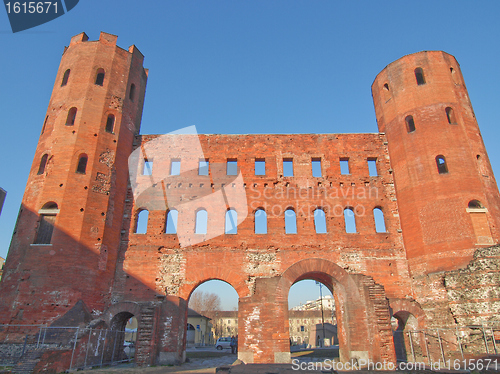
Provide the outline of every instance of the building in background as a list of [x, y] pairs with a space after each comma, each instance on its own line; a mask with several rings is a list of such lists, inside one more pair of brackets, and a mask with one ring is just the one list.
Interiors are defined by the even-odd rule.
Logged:
[[238, 311], [217, 311], [214, 318], [212, 322], [214, 329], [215, 334], [214, 339], [217, 340], [218, 338], [234, 336], [238, 335]]
[[214, 340], [212, 328], [212, 324], [210, 318], [203, 315], [188, 307], [187, 333], [186, 338], [186, 344], [189, 346], [204, 346], [214, 344]]

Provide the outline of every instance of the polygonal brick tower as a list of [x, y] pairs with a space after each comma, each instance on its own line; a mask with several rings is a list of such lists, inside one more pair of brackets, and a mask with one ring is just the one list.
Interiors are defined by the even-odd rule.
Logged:
[[128, 180], [127, 159], [131, 151], [134, 137], [139, 132], [148, 71], [143, 68], [143, 56], [134, 45], [127, 51], [116, 46], [117, 36], [101, 33], [99, 41], [89, 41], [85, 32], [73, 37], [63, 54], [27, 184], [5, 269], [0, 303], [0, 322], [14, 324], [19, 320], [24, 324], [49, 324], [72, 308], [79, 300], [83, 301], [89, 310], [102, 310], [109, 300], [119, 244], [124, 204]]
[[454, 269], [466, 266], [477, 247], [494, 245], [500, 241], [500, 196], [458, 63], [454, 57], [441, 51], [426, 51], [406, 56], [388, 65], [376, 78], [372, 86], [372, 91], [378, 124], [380, 132], [386, 133], [391, 164], [393, 171], [404, 242], [410, 269], [414, 277], [434, 272]]

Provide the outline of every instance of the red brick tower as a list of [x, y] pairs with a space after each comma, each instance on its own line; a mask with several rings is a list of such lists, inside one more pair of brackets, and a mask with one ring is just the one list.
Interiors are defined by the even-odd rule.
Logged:
[[411, 270], [414, 276], [465, 266], [470, 260], [475, 249], [482, 246], [490, 246], [500, 241], [500, 196], [459, 66], [454, 57], [441, 51], [427, 51], [406, 56], [388, 65], [376, 78], [372, 86], [372, 91], [379, 130], [386, 133], [393, 172], [404, 241]]
[[117, 36], [101, 33], [99, 41], [89, 41], [85, 33], [73, 37], [63, 54], [24, 195], [4, 274], [0, 314], [2, 323], [50, 323], [67, 312], [81, 299], [90, 310], [102, 311], [109, 300], [119, 244], [128, 177], [127, 159], [131, 151], [134, 137], [139, 131], [148, 72], [143, 67], [143, 56], [134, 45], [127, 51], [116, 46]]

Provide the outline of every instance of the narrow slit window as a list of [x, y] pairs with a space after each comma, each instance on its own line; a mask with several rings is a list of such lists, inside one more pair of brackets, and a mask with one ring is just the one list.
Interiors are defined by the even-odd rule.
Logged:
[[232, 209], [230, 209], [226, 211], [225, 220], [225, 234], [237, 234], [237, 214], [236, 210]]
[[56, 216], [59, 211], [58, 207], [56, 203], [48, 203], [40, 210], [41, 214], [40, 219], [34, 243], [35, 244], [50, 244], [53, 233], [56, 217]]
[[344, 211], [344, 215], [345, 227], [346, 233], [356, 233], [356, 226], [354, 210], [351, 208], [345, 208]]
[[209, 160], [207, 159], [202, 159], [200, 160], [199, 161], [199, 167], [198, 174], [201, 175], [208, 176], [209, 174]]
[[142, 175], [152, 175], [153, 164], [153, 160], [144, 159], [143, 170]]
[[177, 233], [177, 229], [178, 211], [176, 210], [169, 210], [166, 217], [166, 234], [175, 234]]
[[135, 84], [132, 83], [130, 87], [129, 98], [132, 101], [134, 101], [135, 93], [135, 88], [136, 88]]
[[447, 118], [449, 124], [457, 124], [457, 123], [454, 111], [451, 107], [447, 107], [445, 110]]
[[107, 118], [105, 131], [108, 133], [114, 133], [115, 116], [113, 114], [109, 114]]
[[410, 133], [415, 131], [416, 127], [415, 128], [415, 123], [413, 118], [414, 117], [410, 115], [405, 118], [406, 128], [407, 126], [407, 132]]
[[145, 209], [138, 211], [137, 216], [135, 229], [135, 233], [140, 234], [145, 234], [147, 233], [148, 219], [149, 214], [148, 210]]
[[349, 159], [347, 158], [341, 158], [340, 161], [340, 170], [342, 175], [348, 175], [350, 174], [349, 163]]
[[207, 225], [208, 215], [206, 210], [202, 209], [196, 212], [195, 231], [196, 234], [206, 234], [207, 232]]
[[285, 158], [287, 159], [283, 159], [283, 176], [286, 177], [292, 177], [294, 176], [293, 163], [293, 159], [289, 158]]
[[85, 174], [86, 172], [87, 163], [88, 159], [87, 155], [80, 155], [77, 167], [76, 172], [81, 174]]
[[181, 161], [180, 159], [173, 159], [172, 161], [171, 159], [170, 174], [171, 175], [180, 175]]
[[66, 126], [73, 126], [75, 123], [76, 116], [77, 112], [77, 108], [76, 107], [72, 107], [68, 112], [66, 123]]
[[436, 160], [436, 163], [439, 174], [443, 174], [448, 173], [448, 169], [446, 161], [444, 156], [440, 155], [438, 155], [435, 160]]
[[374, 177], [378, 176], [377, 166], [376, 162], [376, 158], [370, 158], [366, 161], [368, 162], [369, 176]]
[[266, 166], [265, 159], [255, 159], [255, 175], [266, 175]]
[[37, 175], [40, 175], [44, 173], [48, 157], [48, 154], [44, 154], [41, 159], [38, 170]]
[[385, 83], [383, 87], [383, 92], [384, 98], [386, 102], [391, 98], [390, 91], [388, 83]]
[[418, 85], [423, 85], [426, 83], [424, 74], [423, 69], [419, 67], [420, 68], [416, 68], [414, 71], [416, 79]]
[[227, 162], [227, 175], [237, 175], [237, 168], [238, 170], [237, 164], [237, 160], [235, 159], [228, 159]]
[[386, 232], [386, 229], [384, 215], [381, 209], [377, 207], [373, 211], [374, 218], [375, 224], [375, 228], [377, 233], [382, 233]]
[[321, 178], [322, 176], [321, 158], [313, 158], [311, 161], [312, 172], [312, 176], [314, 177]]
[[61, 84], [61, 88], [62, 87], [66, 85], [67, 85], [70, 73], [70, 69], [67, 69], [64, 74], [63, 77]]
[[285, 233], [288, 234], [297, 234], [296, 214], [293, 209], [288, 209], [286, 210], [285, 211]]
[[41, 131], [42, 135], [45, 131], [47, 123], [49, 116], [47, 115], [44, 121], [43, 127], [42, 128], [42, 133]]
[[102, 69], [98, 69], [96, 74], [95, 85], [102, 86], [103, 86], [105, 75], [104, 69], [100, 68]]
[[317, 208], [314, 212], [314, 219], [315, 229], [317, 234], [322, 234], [327, 233], [325, 212], [321, 208]]
[[267, 234], [267, 215], [264, 209], [257, 209], [255, 213], [255, 234]]

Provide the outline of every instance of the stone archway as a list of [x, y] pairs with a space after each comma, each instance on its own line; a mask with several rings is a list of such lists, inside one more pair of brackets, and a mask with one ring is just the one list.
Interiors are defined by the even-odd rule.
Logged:
[[426, 322], [426, 317], [424, 312], [421, 308], [418, 303], [412, 300], [406, 300], [396, 299], [390, 301], [392, 316], [392, 321], [393, 339], [397, 361], [408, 361], [408, 359], [414, 360], [418, 357], [423, 357], [425, 350], [425, 337], [421, 331], [425, 328]]
[[319, 258], [300, 260], [286, 269], [280, 277], [256, 279], [254, 294], [246, 298], [240, 298], [240, 330], [243, 334], [240, 344], [239, 358], [248, 363], [272, 362], [279, 363], [290, 362], [288, 308], [288, 292], [293, 283], [305, 279], [314, 279], [329, 287], [334, 295], [337, 308], [338, 337], [340, 348], [339, 352], [341, 361], [359, 360], [384, 361], [396, 362], [391, 330], [389, 307], [383, 287], [375, 283], [371, 277], [358, 274], [350, 274], [331, 261]]

